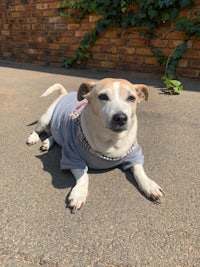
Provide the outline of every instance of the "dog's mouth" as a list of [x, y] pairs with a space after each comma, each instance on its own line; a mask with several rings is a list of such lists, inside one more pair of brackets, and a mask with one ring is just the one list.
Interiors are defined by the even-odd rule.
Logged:
[[120, 133], [128, 129], [126, 128], [128, 127], [119, 127], [117, 126], [113, 127], [114, 126], [110, 127], [110, 130], [116, 133]]

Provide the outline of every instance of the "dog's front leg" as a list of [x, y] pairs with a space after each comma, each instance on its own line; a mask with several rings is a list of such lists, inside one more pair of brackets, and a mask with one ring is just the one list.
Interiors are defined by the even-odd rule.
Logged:
[[71, 191], [69, 197], [68, 196], [69, 205], [72, 209], [72, 213], [74, 213], [79, 209], [85, 204], [88, 193], [89, 178], [87, 173], [86, 170], [80, 169], [71, 169], [71, 171], [74, 176], [76, 180], [76, 184]]
[[159, 203], [161, 203], [161, 199], [164, 194], [165, 196], [165, 194], [162, 188], [156, 183], [147, 176], [143, 168], [143, 165], [139, 164], [135, 164], [131, 169], [134, 175], [134, 177], [136, 180], [141, 191], [143, 191], [148, 198], [152, 198], [155, 201]]

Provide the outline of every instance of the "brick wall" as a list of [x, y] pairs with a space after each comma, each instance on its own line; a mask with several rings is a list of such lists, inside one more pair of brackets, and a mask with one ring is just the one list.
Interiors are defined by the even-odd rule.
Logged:
[[[80, 41], [84, 34], [95, 27], [95, 23], [98, 17], [93, 15], [86, 17], [80, 24], [76, 24], [69, 19], [64, 19], [59, 16], [58, 8], [61, 0], [0, 0], [0, 29], [1, 33], [0, 40], [0, 59], [22, 62], [61, 66], [62, 62], [72, 56]], [[107, 30], [96, 43], [92, 49], [91, 54], [86, 67], [91, 68], [107, 70], [111, 69], [150, 72], [157, 71], [164, 71], [163, 67], [160, 67], [156, 59], [152, 54], [149, 48], [150, 44], [162, 49], [165, 55], [169, 56], [177, 44], [181, 43], [183, 33], [175, 32], [172, 24], [164, 24], [162, 27], [156, 30], [156, 38], [149, 43], [144, 38], [140, 36], [135, 28], [124, 29], [114, 28]], [[179, 65], [178, 72], [181, 76], [200, 78], [200, 40], [194, 38], [189, 41], [187, 50]], [[184, 15], [191, 17], [200, 16], [200, 2], [196, 0], [197, 5], [195, 9], [183, 11]]]

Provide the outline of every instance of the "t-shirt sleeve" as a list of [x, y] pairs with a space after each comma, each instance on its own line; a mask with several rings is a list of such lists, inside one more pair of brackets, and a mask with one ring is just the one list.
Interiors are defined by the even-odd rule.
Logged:
[[144, 158], [141, 147], [137, 144], [136, 148], [129, 154], [125, 157], [121, 165], [122, 170], [125, 171], [133, 166], [137, 164], [143, 164], [144, 162]]
[[87, 164], [86, 163], [81, 157], [74, 147], [71, 146], [73, 145], [67, 144], [67, 145], [65, 144], [62, 148], [62, 154], [61, 163], [60, 165], [62, 170], [75, 169], [84, 169], [88, 170]]

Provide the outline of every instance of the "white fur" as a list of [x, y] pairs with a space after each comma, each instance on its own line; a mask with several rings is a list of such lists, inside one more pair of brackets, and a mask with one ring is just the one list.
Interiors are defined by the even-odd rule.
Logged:
[[54, 139], [51, 135], [49, 138], [47, 138], [44, 140], [42, 145], [41, 148], [42, 151], [48, 151], [52, 146], [54, 142]]
[[70, 204], [71, 207], [73, 207], [73, 212], [74, 214], [76, 210], [79, 209], [85, 204], [87, 196], [88, 196], [88, 191], [89, 179], [88, 175], [86, 171], [81, 169], [72, 169], [71, 171], [74, 176], [76, 180], [76, 184], [72, 190], [69, 196], [68, 200]]
[[38, 134], [33, 130], [27, 141], [27, 144], [32, 145], [33, 145], [39, 141], [39, 139], [40, 139]]
[[145, 195], [149, 198], [151, 198], [156, 201], [156, 200], [161, 201], [161, 197], [164, 195], [164, 192], [161, 187], [149, 178], [148, 177], [144, 171], [143, 166], [140, 164], [136, 164], [138, 165], [134, 165], [131, 169], [134, 175], [134, 177], [136, 180], [141, 191], [145, 193]]
[[[119, 157], [125, 154], [131, 146], [137, 139], [137, 122], [136, 109], [137, 103], [148, 99], [148, 92], [145, 85], [138, 84], [134, 85], [125, 80], [119, 79], [104, 79], [96, 83], [90, 82], [79, 87], [79, 94], [83, 89], [84, 97], [88, 98], [88, 103], [82, 112], [81, 117], [81, 126], [84, 134], [90, 145], [93, 149], [110, 157]], [[72, 169], [71, 171], [76, 180], [76, 184], [70, 193], [68, 200], [73, 212], [80, 208], [85, 204], [88, 193], [89, 178], [86, 170], [78, 169]], [[59, 84], [55, 84], [47, 89], [42, 95], [42, 97], [50, 94], [55, 91], [59, 91], [60, 95], [41, 117], [32, 133], [27, 140], [27, 144], [32, 145], [39, 141], [39, 134], [44, 130], [48, 132], [49, 124], [55, 107], [61, 98], [67, 93], [64, 87]], [[152, 198], [156, 201], [160, 201], [162, 196], [165, 194], [162, 188], [149, 178], [145, 173], [142, 165], [138, 164], [133, 166], [132, 171], [140, 189], [145, 193], [148, 198]], [[127, 129], [120, 132], [113, 132], [110, 128], [110, 122], [113, 115], [118, 112], [122, 112], [126, 114], [127, 118]], [[53, 137], [51, 136], [43, 142], [42, 149], [47, 151], [52, 145], [54, 141]], [[101, 101], [97, 98], [99, 93], [105, 93], [109, 96], [109, 101]], [[127, 97], [131, 94], [135, 97], [136, 101], [127, 101]], [[86, 90], [88, 85], [88, 93], [84, 91]]]

